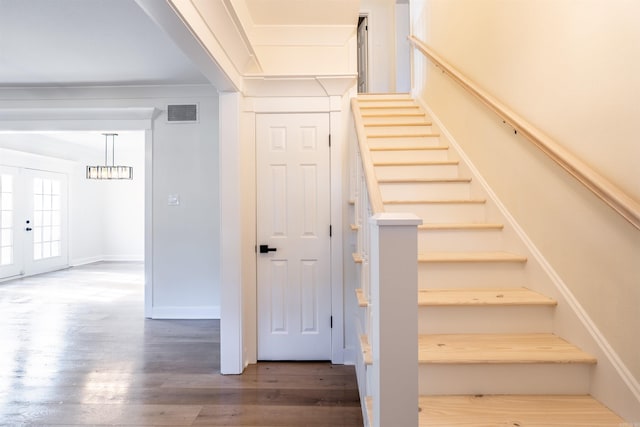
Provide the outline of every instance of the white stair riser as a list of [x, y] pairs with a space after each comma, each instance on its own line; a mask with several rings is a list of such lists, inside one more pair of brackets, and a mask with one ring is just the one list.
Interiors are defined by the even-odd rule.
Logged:
[[428, 124], [420, 124], [422, 125], [400, 126], [365, 126], [366, 134], [369, 137], [373, 135], [384, 135], [391, 136], [401, 134], [408, 134], [412, 135], [417, 134], [432, 133], [433, 131], [432, 125]]
[[373, 382], [373, 371], [370, 366], [365, 364], [361, 356], [359, 356], [356, 365], [356, 375], [361, 399], [373, 393], [372, 386]]
[[368, 140], [368, 146], [373, 149], [379, 148], [398, 147], [402, 147], [403, 149], [410, 148], [416, 148], [418, 149], [426, 147], [449, 147], [440, 143], [439, 137], [429, 137], [420, 139], [418, 138], [406, 138], [399, 140], [384, 138], [373, 138]]
[[428, 183], [381, 183], [380, 186], [381, 195], [383, 200], [435, 200], [458, 199], [468, 199], [470, 196], [470, 183], [466, 182], [430, 182]]
[[384, 161], [400, 162], [415, 161], [444, 161], [449, 160], [449, 149], [438, 149], [436, 150], [395, 150], [371, 151], [371, 157], [373, 162]]
[[392, 108], [364, 108], [360, 107], [360, 111], [364, 120], [372, 120], [387, 116], [392, 117], [396, 119], [403, 120], [408, 117], [419, 117], [423, 120], [426, 116], [424, 112], [419, 108], [402, 108], [398, 109]]
[[430, 121], [427, 117], [423, 116], [408, 116], [404, 117], [363, 117], [363, 123], [365, 126], [371, 124], [392, 124], [415, 123], [429, 123]]
[[485, 221], [485, 204], [470, 203], [466, 204], [435, 203], [425, 204], [401, 204], [385, 204], [385, 210], [389, 212], [408, 212], [413, 213], [424, 220], [427, 223], [461, 223], [470, 222], [472, 223]]
[[501, 229], [491, 229], [469, 230], [464, 229], [460, 230], [418, 230], [418, 244], [419, 252], [444, 252], [467, 251], [497, 251], [503, 249], [503, 237]]
[[427, 395], [442, 394], [446, 395], [451, 394], [588, 394], [591, 365], [575, 364], [525, 364], [495, 365], [491, 364], [465, 365], [454, 364], [449, 365], [421, 364], [419, 368], [419, 382], [420, 394]]
[[389, 99], [385, 100], [381, 99], [379, 100], [375, 100], [361, 101], [359, 104], [361, 111], [368, 111], [368, 107], [374, 107], [378, 108], [383, 107], [387, 108], [400, 107], [405, 107], [416, 108], [417, 105], [415, 101], [411, 99]]
[[381, 137], [377, 138], [368, 138], [367, 140], [369, 147], [375, 147], [392, 145], [405, 146], [416, 145], [414, 146], [421, 147], [425, 146], [429, 147], [438, 146], [444, 145], [440, 143], [440, 136], [429, 136], [427, 137], [414, 137], [392, 138]]
[[553, 306], [421, 306], [419, 310], [419, 334], [487, 333], [534, 333], [553, 332]]
[[518, 263], [418, 263], [418, 274], [419, 289], [435, 289], [440, 288], [449, 289], [465, 287], [477, 288], [486, 287], [512, 287], [525, 286], [527, 282], [524, 265]]
[[378, 179], [421, 179], [454, 178], [458, 178], [458, 166], [455, 164], [440, 164], [438, 165], [416, 165], [382, 166], [375, 166], [375, 172]]

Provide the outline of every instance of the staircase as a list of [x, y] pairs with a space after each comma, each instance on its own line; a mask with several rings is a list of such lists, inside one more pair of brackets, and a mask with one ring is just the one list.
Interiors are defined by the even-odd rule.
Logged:
[[[621, 426], [624, 421], [589, 395], [590, 373], [597, 362], [595, 358], [553, 333], [553, 317], [557, 301], [530, 289], [536, 288], [529, 273], [527, 256], [512, 250], [511, 237], [505, 237], [505, 226], [487, 200], [479, 185], [475, 185], [465, 166], [460, 164], [455, 152], [447, 146], [419, 105], [406, 94], [360, 95], [357, 100], [366, 135], [366, 139], [385, 212], [412, 212], [424, 220], [418, 231], [418, 282], [416, 300], [418, 305], [419, 391], [419, 426]], [[361, 347], [363, 367], [359, 367], [359, 381], [369, 425], [373, 425], [366, 369], [372, 362], [368, 336], [367, 314], [368, 298], [366, 289], [356, 291], [361, 312]], [[353, 254], [354, 262], [361, 264], [363, 257], [357, 252]], [[361, 232], [358, 223], [351, 226], [355, 233]]]

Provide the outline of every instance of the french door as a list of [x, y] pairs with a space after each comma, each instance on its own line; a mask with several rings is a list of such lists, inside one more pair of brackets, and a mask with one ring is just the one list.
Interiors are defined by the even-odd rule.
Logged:
[[18, 276], [25, 276], [63, 268], [68, 265], [67, 235], [67, 179], [65, 174], [22, 168], [0, 166], [0, 279]]

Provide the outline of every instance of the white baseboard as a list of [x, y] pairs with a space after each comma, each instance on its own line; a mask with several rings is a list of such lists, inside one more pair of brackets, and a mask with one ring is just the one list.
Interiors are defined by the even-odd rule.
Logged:
[[82, 258], [74, 259], [69, 262], [69, 267], [75, 267], [103, 261], [114, 262], [144, 262], [144, 256], [142, 255], [132, 254], [134, 255], [102, 255]]
[[93, 257], [89, 257], [74, 259], [69, 262], [69, 266], [71, 267], [75, 267], [89, 264], [102, 261], [104, 257], [100, 256], [95, 256]]
[[151, 314], [151, 319], [220, 319], [220, 306], [199, 306], [193, 307], [164, 306], [162, 307], [152, 307]]
[[129, 255], [105, 255], [102, 257], [102, 261], [119, 262], [144, 262], [144, 255], [140, 254], [131, 254]]

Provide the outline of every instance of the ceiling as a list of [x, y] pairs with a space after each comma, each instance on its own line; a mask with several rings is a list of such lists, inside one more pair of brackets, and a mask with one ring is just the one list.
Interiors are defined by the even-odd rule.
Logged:
[[166, 84], [201, 84], [209, 82], [170, 39], [145, 13], [133, 0], [0, 0], [0, 87], [67, 86], [159, 85]]

